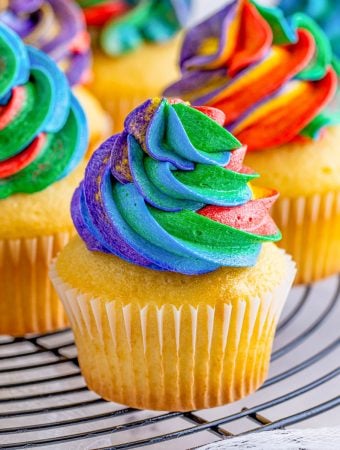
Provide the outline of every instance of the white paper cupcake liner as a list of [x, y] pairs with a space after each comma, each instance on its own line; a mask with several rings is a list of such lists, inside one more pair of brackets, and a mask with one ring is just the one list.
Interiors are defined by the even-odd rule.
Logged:
[[0, 239], [0, 334], [23, 335], [27, 333], [52, 331], [67, 326], [68, 322], [62, 305], [49, 279], [49, 266], [52, 261], [70, 239], [71, 235], [67, 232], [33, 238], [9, 239]]
[[296, 283], [309, 283], [340, 272], [340, 192], [329, 192], [325, 194], [319, 194], [308, 197], [299, 197], [295, 199], [280, 197], [272, 209], [272, 216], [282, 232], [283, 239], [277, 244], [291, 254], [297, 265], [298, 269]]

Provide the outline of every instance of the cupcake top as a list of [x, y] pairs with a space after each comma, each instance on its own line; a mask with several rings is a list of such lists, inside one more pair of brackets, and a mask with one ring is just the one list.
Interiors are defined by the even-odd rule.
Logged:
[[172, 38], [187, 21], [192, 0], [78, 0], [79, 5], [83, 8], [88, 25], [99, 30], [99, 38], [102, 49], [108, 54], [113, 56], [123, 54], [134, 50], [144, 42], [163, 42]]
[[152, 269], [176, 272], [190, 275], [210, 272], [222, 266], [239, 267], [255, 265], [263, 242], [280, 240], [281, 235], [268, 212], [277, 196], [274, 191], [250, 187], [249, 182], [258, 175], [242, 165], [245, 149], [221, 124], [225, 118], [223, 113], [217, 109], [205, 107], [193, 107], [181, 101], [155, 98], [147, 101], [130, 113], [126, 119], [124, 131], [112, 137], [102, 144], [92, 157], [87, 167], [84, 180], [74, 194], [71, 207], [72, 217], [79, 234], [90, 250], [113, 254], [129, 262]]
[[286, 13], [290, 15], [300, 11], [303, 11], [313, 18], [322, 28], [326, 33], [331, 43], [334, 55], [333, 63], [340, 77], [340, 29], [339, 25], [340, 11], [340, 2], [336, 0], [281, 0], [280, 6]]
[[75, 168], [85, 153], [87, 145], [87, 132], [85, 115], [70, 90], [66, 77], [49, 57], [39, 50], [25, 45], [19, 36], [3, 25], [0, 25], [0, 200], [16, 193], [33, 193], [41, 190], [64, 177]]
[[0, 3], [0, 21], [19, 34], [22, 39], [28, 44], [38, 48], [47, 53], [54, 59], [65, 72], [71, 85], [77, 84], [85, 81], [88, 75], [90, 63], [90, 41], [89, 36], [86, 30], [83, 14], [78, 5], [72, 0], [5, 0]]
[[184, 40], [180, 58], [182, 78], [165, 91], [166, 96], [179, 96], [195, 105], [204, 104], [217, 107], [224, 111], [226, 115], [225, 125], [239, 140], [248, 145], [249, 150], [263, 150], [281, 145], [296, 139], [317, 138], [322, 128], [336, 120], [325, 109], [336, 92], [337, 76], [332, 65], [332, 53], [330, 44], [326, 36], [316, 23], [306, 15], [296, 13], [288, 22], [280, 9], [263, 7], [251, 0], [234, 0], [211, 17], [189, 31]]

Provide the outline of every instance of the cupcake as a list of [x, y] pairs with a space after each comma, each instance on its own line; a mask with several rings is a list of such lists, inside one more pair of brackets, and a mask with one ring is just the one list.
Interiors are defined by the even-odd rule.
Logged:
[[76, 98], [72, 95], [66, 78], [51, 59], [39, 50], [25, 45], [17, 35], [8, 28], [0, 24], [0, 211], [0, 334], [21, 335], [30, 332], [41, 332], [50, 331], [66, 325], [66, 316], [48, 277], [48, 267], [51, 260], [62, 248], [74, 232], [69, 210], [72, 192], [82, 178], [84, 166], [78, 166], [87, 149], [86, 118]]
[[338, 0], [321, 0], [316, 1], [308, 0], [281, 0], [279, 4], [280, 7], [286, 14], [291, 15], [300, 11], [303, 11], [313, 18], [321, 27], [326, 33], [331, 43], [334, 55], [333, 62], [338, 74], [340, 75], [340, 33], [339, 28], [340, 8], [340, 4]]
[[90, 68], [91, 59], [90, 46], [90, 39], [81, 9], [74, 0], [36, 0], [32, 1], [20, 0], [8, 0], [0, 3], [0, 22], [6, 25], [18, 34], [28, 44], [38, 48], [46, 53], [57, 62], [59, 66], [65, 73], [70, 84], [76, 87], [74, 92], [81, 103], [88, 117], [90, 142], [89, 151], [97, 147], [101, 141], [109, 136], [111, 122], [96, 99], [82, 85], [89, 80], [91, 75]]
[[258, 175], [242, 165], [245, 149], [220, 123], [225, 119], [223, 113], [213, 108], [195, 108], [178, 100], [170, 102], [165, 98], [154, 98], [137, 107], [126, 119], [124, 131], [105, 141], [94, 154], [87, 167], [84, 180], [74, 194], [71, 207], [73, 220], [79, 234], [63, 250], [51, 270], [51, 278], [64, 304], [74, 332], [82, 372], [89, 387], [104, 398], [134, 407], [158, 410], [187, 410], [217, 406], [236, 400], [254, 391], [266, 378], [274, 334], [279, 315], [294, 277], [295, 267], [290, 257], [273, 244], [281, 236], [268, 211], [278, 195], [270, 189], [253, 187], [249, 184]]
[[98, 0], [89, 2], [85, 0], [77, 0], [84, 9], [85, 16], [93, 37], [93, 78], [90, 88], [113, 120], [114, 130], [119, 131], [123, 130], [124, 119], [129, 112], [147, 98], [161, 94], [164, 88], [178, 77], [178, 73], [176, 61], [180, 45], [180, 37], [174, 37], [188, 18], [191, 0], [102, 1]]
[[[334, 60], [329, 42], [325, 34], [312, 19], [302, 14], [294, 14], [288, 23], [280, 9], [263, 7], [246, 0], [233, 2], [219, 11], [213, 16], [189, 31], [184, 40], [180, 58], [182, 78], [164, 91], [167, 96], [180, 96], [194, 105], [201, 104], [221, 108], [227, 116], [224, 126], [248, 147], [246, 163], [262, 174], [262, 178], [254, 183], [269, 183], [282, 194], [273, 209], [273, 216], [284, 237], [280, 245], [292, 255], [298, 266], [297, 282], [307, 283], [338, 272], [340, 267], [340, 179], [337, 175], [340, 167], [340, 149], [338, 145], [340, 133], [339, 117], [329, 106], [336, 92], [338, 79], [333, 64]], [[319, 233], [319, 229], [326, 229], [326, 233]]]

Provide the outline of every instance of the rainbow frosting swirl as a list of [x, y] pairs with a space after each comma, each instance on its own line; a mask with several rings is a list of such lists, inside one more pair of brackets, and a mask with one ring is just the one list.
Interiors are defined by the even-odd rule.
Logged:
[[212, 271], [222, 266], [246, 267], [255, 264], [263, 242], [279, 240], [281, 236], [268, 211], [278, 195], [274, 191], [249, 187], [249, 182], [258, 175], [242, 165], [245, 150], [235, 138], [220, 125], [224, 120], [224, 114], [213, 108], [195, 108], [178, 100], [172, 101], [163, 98], [149, 100], [130, 113], [126, 120], [123, 132], [113, 136], [101, 145], [93, 155], [87, 167], [84, 180], [74, 194], [71, 208], [73, 220], [78, 232], [90, 250], [113, 254], [134, 264], [157, 270], [171, 271], [191, 275]]
[[313, 18], [321, 27], [326, 33], [331, 43], [334, 55], [334, 59], [333, 64], [337, 71], [338, 75], [340, 75], [340, 4], [339, 0], [281, 0], [280, 6], [285, 12], [290, 15], [300, 11], [303, 11]]
[[337, 84], [337, 76], [332, 65], [332, 53], [330, 44], [326, 36], [316, 23], [306, 15], [296, 13], [288, 22], [280, 9], [264, 7], [250, 0], [234, 0], [210, 18], [190, 30], [185, 37], [181, 53], [180, 62], [182, 73], [181, 79], [166, 90], [164, 95], [180, 97], [194, 104], [203, 104], [220, 108], [226, 115], [225, 126], [242, 142], [248, 145], [249, 150], [262, 150], [278, 146], [296, 139], [317, 138], [324, 127], [336, 119], [324, 110], [336, 92]]
[[71, 93], [66, 77], [49, 57], [39, 50], [25, 45], [18, 35], [0, 23], [0, 200], [16, 193], [33, 193], [43, 189], [70, 173], [83, 157], [87, 146], [87, 137], [86, 118], [76, 99]]
[[0, 3], [0, 21], [17, 33], [26, 43], [42, 50], [55, 60], [66, 74], [71, 86], [85, 81], [88, 75], [90, 63], [90, 39], [86, 29], [83, 13], [74, 0], [5, 0]]
[[100, 43], [103, 50], [108, 54], [113, 56], [123, 54], [132, 51], [138, 47], [144, 42], [162, 42], [168, 40], [175, 35], [186, 22], [189, 14], [191, 4], [191, 0], [78, 0], [79, 5], [83, 8], [88, 25], [101, 30], [100, 37]]

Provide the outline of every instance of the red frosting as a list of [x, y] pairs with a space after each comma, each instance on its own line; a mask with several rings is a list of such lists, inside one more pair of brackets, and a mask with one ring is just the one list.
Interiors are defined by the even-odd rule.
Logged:
[[0, 106], [0, 130], [4, 129], [14, 118], [20, 111], [25, 100], [26, 99], [25, 90], [21, 85], [17, 87], [13, 88], [11, 98], [9, 102], [4, 106]]
[[266, 236], [274, 234], [277, 232], [277, 228], [269, 213], [269, 211], [278, 196], [277, 192], [273, 190], [264, 190], [267, 196], [259, 199], [252, 200], [239, 206], [229, 207], [224, 207], [208, 205], [196, 212], [217, 222], [248, 232], [255, 233], [259, 235]]
[[129, 8], [124, 1], [115, 1], [113, 2], [105, 3], [101, 5], [94, 6], [84, 9], [84, 13], [87, 24], [91, 26], [99, 26], [97, 27], [104, 26], [108, 22], [114, 18], [120, 16], [126, 12]]

